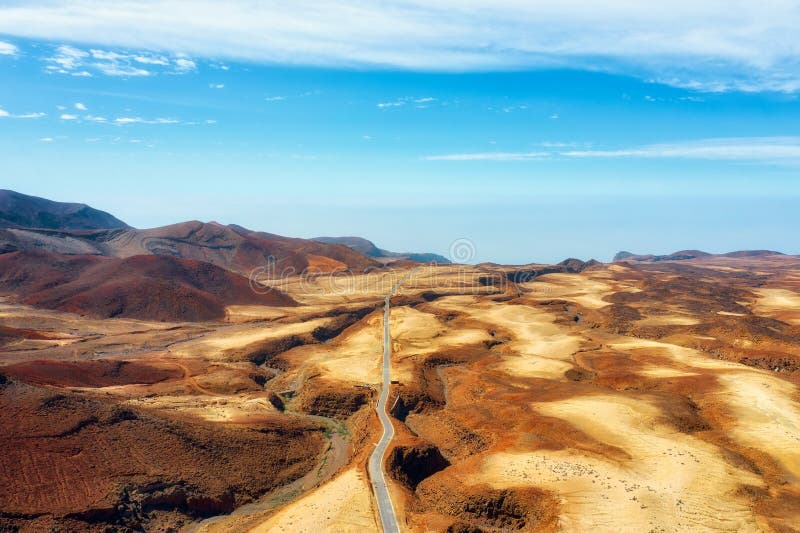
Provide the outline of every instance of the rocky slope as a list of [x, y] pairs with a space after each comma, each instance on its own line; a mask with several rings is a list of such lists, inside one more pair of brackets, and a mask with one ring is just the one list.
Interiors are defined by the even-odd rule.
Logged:
[[229, 511], [281, 484], [301, 476], [313, 467], [324, 440], [320, 426], [295, 419], [280, 419], [258, 428], [234, 427], [189, 422], [124, 405], [119, 400], [50, 389], [26, 384], [17, 376], [11, 378], [0, 374], [0, 423], [5, 429], [0, 435], [0, 468], [4, 474], [0, 478], [0, 531], [28, 530], [33, 531], [116, 531], [175, 530], [190, 520]]
[[208, 263], [165, 256], [134, 256], [123, 259], [82, 255], [72, 256], [39, 251], [0, 254], [0, 293], [10, 295], [20, 302], [35, 306], [104, 318], [121, 317], [168, 321], [198, 321], [224, 318], [226, 305], [237, 304], [274, 305], [295, 305], [293, 300], [276, 289], [262, 294], [253, 291], [247, 278]]
[[238, 226], [227, 226], [212, 222], [190, 221], [152, 229], [71, 230], [50, 230], [19, 228], [0, 230], [0, 253], [22, 250], [42, 250], [65, 254], [98, 255], [123, 258], [145, 254], [170, 256], [207, 262], [247, 276], [256, 269], [268, 270], [278, 276], [282, 273], [298, 274], [305, 271], [324, 272], [349, 270], [359, 271], [380, 266], [377, 262], [343, 245], [327, 244], [301, 239], [293, 239], [265, 233], [254, 232]]

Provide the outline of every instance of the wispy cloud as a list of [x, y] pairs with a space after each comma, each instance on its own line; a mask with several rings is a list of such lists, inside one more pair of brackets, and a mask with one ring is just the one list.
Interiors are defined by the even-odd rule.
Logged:
[[402, 107], [408, 104], [418, 108], [425, 108], [436, 102], [436, 98], [430, 97], [414, 97], [406, 96], [408, 97], [403, 97], [390, 101], [377, 103], [375, 107], [382, 108]]
[[48, 71], [74, 75], [77, 70], [89, 56], [88, 52], [67, 45], [57, 46], [54, 55], [45, 58], [45, 62], [52, 63], [44, 68]]
[[317, 90], [313, 90], [311, 91], [306, 91], [302, 93], [289, 95], [273, 95], [265, 97], [265, 101], [270, 102], [274, 102], [283, 101], [291, 99], [304, 98], [321, 94], [321, 91]]
[[632, 148], [609, 150], [582, 149], [578, 150], [564, 150], [571, 143], [540, 143], [540, 146], [554, 149], [549, 151], [525, 152], [487, 152], [451, 154], [427, 156], [423, 159], [437, 161], [524, 161], [548, 159], [577, 159], [644, 158], [702, 160], [752, 162], [772, 164], [800, 163], [800, 137], [756, 137], [752, 138], [729, 138], [707, 139], [677, 143], [656, 144]]
[[539, 151], [535, 152], [491, 152], [469, 153], [438, 155], [429, 156], [425, 157], [426, 160], [437, 161], [523, 161], [543, 159], [552, 155], [550, 152]]
[[144, 119], [140, 117], [119, 117], [114, 120], [115, 123], [119, 125], [134, 124], [179, 124], [180, 120], [168, 118]]
[[85, 104], [79, 102], [74, 104], [74, 108], [78, 110], [85, 111], [89, 110], [88, 109], [85, 105]]
[[73, 120], [77, 120], [78, 116], [77, 115], [64, 113], [65, 114], [61, 114], [59, 118], [62, 120], [72, 121]]
[[51, 137], [44, 137], [39, 139], [40, 142], [53, 142], [54, 139]]
[[[149, 0], [134, 2], [28, 0], [0, 6], [0, 34], [91, 43], [107, 47], [180, 51], [207, 58], [224, 57], [268, 63], [338, 66], [376, 66], [418, 70], [463, 71], [566, 67], [617, 72], [700, 91], [800, 91], [800, 11], [793, 1], [755, 2], [748, 0], [674, 0], [668, 4], [625, 0], [599, 0], [588, 5], [582, 0], [562, 0], [558, 2], [525, 2], [518, 0], [444, 0], [437, 2], [402, 0], [383, 2], [299, 0], [291, 2], [236, 0], [195, 0], [190, 11], [183, 0]], [[193, 70], [187, 58], [177, 62], [170, 60], [170, 67], [180, 71]], [[142, 64], [157, 65], [158, 56], [144, 54]], [[153, 13], [158, 13], [158, 24], [153, 23]]]
[[163, 56], [152, 56], [134, 55], [130, 57], [136, 62], [143, 64], [151, 65], [168, 66], [169, 64], [169, 59]]
[[209, 84], [209, 88], [216, 89], [222, 89], [226, 86], [223, 84], [219, 83], [217, 84]]
[[18, 54], [18, 47], [11, 43], [4, 41], [0, 41], [0, 55], [14, 56]]
[[185, 73], [193, 71], [197, 68], [195, 61], [183, 58], [179, 58], [174, 61], [175, 67], [176, 72], [181, 73]]
[[33, 112], [17, 114], [13, 114], [9, 112], [4, 109], [0, 108], [0, 118], [7, 118], [30, 119], [36, 119], [41, 118], [46, 116], [46, 113], [42, 112]]
[[185, 74], [195, 71], [197, 67], [196, 62], [177, 53], [172, 59], [162, 55], [157, 55], [145, 52], [133, 52], [92, 48], [88, 50], [69, 45], [61, 45], [56, 47], [53, 54], [43, 57], [43, 61], [48, 64], [44, 67], [47, 72], [83, 77], [92, 77], [93, 73], [119, 77], [142, 77], [160, 74]]
[[632, 149], [612, 150], [577, 150], [561, 152], [561, 156], [577, 158], [666, 158], [749, 161], [765, 161], [772, 162], [800, 160], [800, 137], [756, 137], [754, 138], [733, 138], [709, 139], [681, 143], [657, 144]]

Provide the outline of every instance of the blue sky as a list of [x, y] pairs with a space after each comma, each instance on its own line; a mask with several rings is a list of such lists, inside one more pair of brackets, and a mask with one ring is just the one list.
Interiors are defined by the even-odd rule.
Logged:
[[607, 260], [618, 250], [662, 253], [691, 247], [715, 252], [763, 247], [799, 254], [800, 200], [800, 10], [784, 2], [762, 6], [680, 2], [672, 12], [608, 0], [588, 12], [577, 2], [548, 3], [444, 1], [434, 7], [418, 2], [298, 2], [290, 8], [269, 2], [193, 3], [194, 9], [173, 1], [107, 4], [86, 0], [77, 2], [0, 2], [0, 157], [3, 162], [1, 187], [64, 201], [81, 201], [111, 212], [136, 227], [150, 227], [191, 219], [214, 220], [292, 236], [361, 235], [388, 249], [446, 252], [459, 237], [474, 241], [477, 261], [516, 263], [560, 260], [569, 256]]

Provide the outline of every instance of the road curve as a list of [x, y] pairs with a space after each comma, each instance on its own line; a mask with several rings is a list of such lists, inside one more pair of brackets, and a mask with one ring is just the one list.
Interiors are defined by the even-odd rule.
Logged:
[[368, 466], [374, 492], [377, 501], [381, 522], [383, 533], [399, 533], [399, 526], [391, 498], [389, 493], [383, 468], [384, 457], [388, 446], [394, 435], [394, 429], [386, 409], [390, 386], [390, 359], [391, 351], [390, 318], [390, 304], [391, 298], [403, 283], [415, 272], [416, 268], [410, 271], [396, 284], [392, 288], [385, 298], [384, 317], [384, 339], [382, 373], [382, 387], [376, 409], [383, 428], [383, 432], [378, 444], [370, 457]]

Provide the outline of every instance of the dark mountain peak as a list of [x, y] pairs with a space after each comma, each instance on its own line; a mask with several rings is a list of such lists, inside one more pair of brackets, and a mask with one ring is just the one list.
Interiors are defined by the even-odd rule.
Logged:
[[323, 243], [344, 245], [366, 256], [381, 260], [385, 263], [401, 260], [406, 260], [421, 263], [436, 263], [449, 264], [450, 260], [440, 255], [432, 253], [404, 252], [393, 252], [378, 248], [372, 241], [361, 237], [353, 236], [346, 236], [342, 237], [316, 237], [311, 240]]
[[23, 194], [9, 190], [0, 190], [0, 228], [14, 228], [71, 229], [75, 230], [129, 228], [130, 226], [106, 212], [95, 209], [85, 204], [60, 202]]
[[343, 244], [358, 252], [373, 258], [384, 257], [383, 250], [379, 249], [374, 243], [362, 237], [350, 236], [343, 237], [317, 237], [313, 239], [314, 241], [330, 244]]

